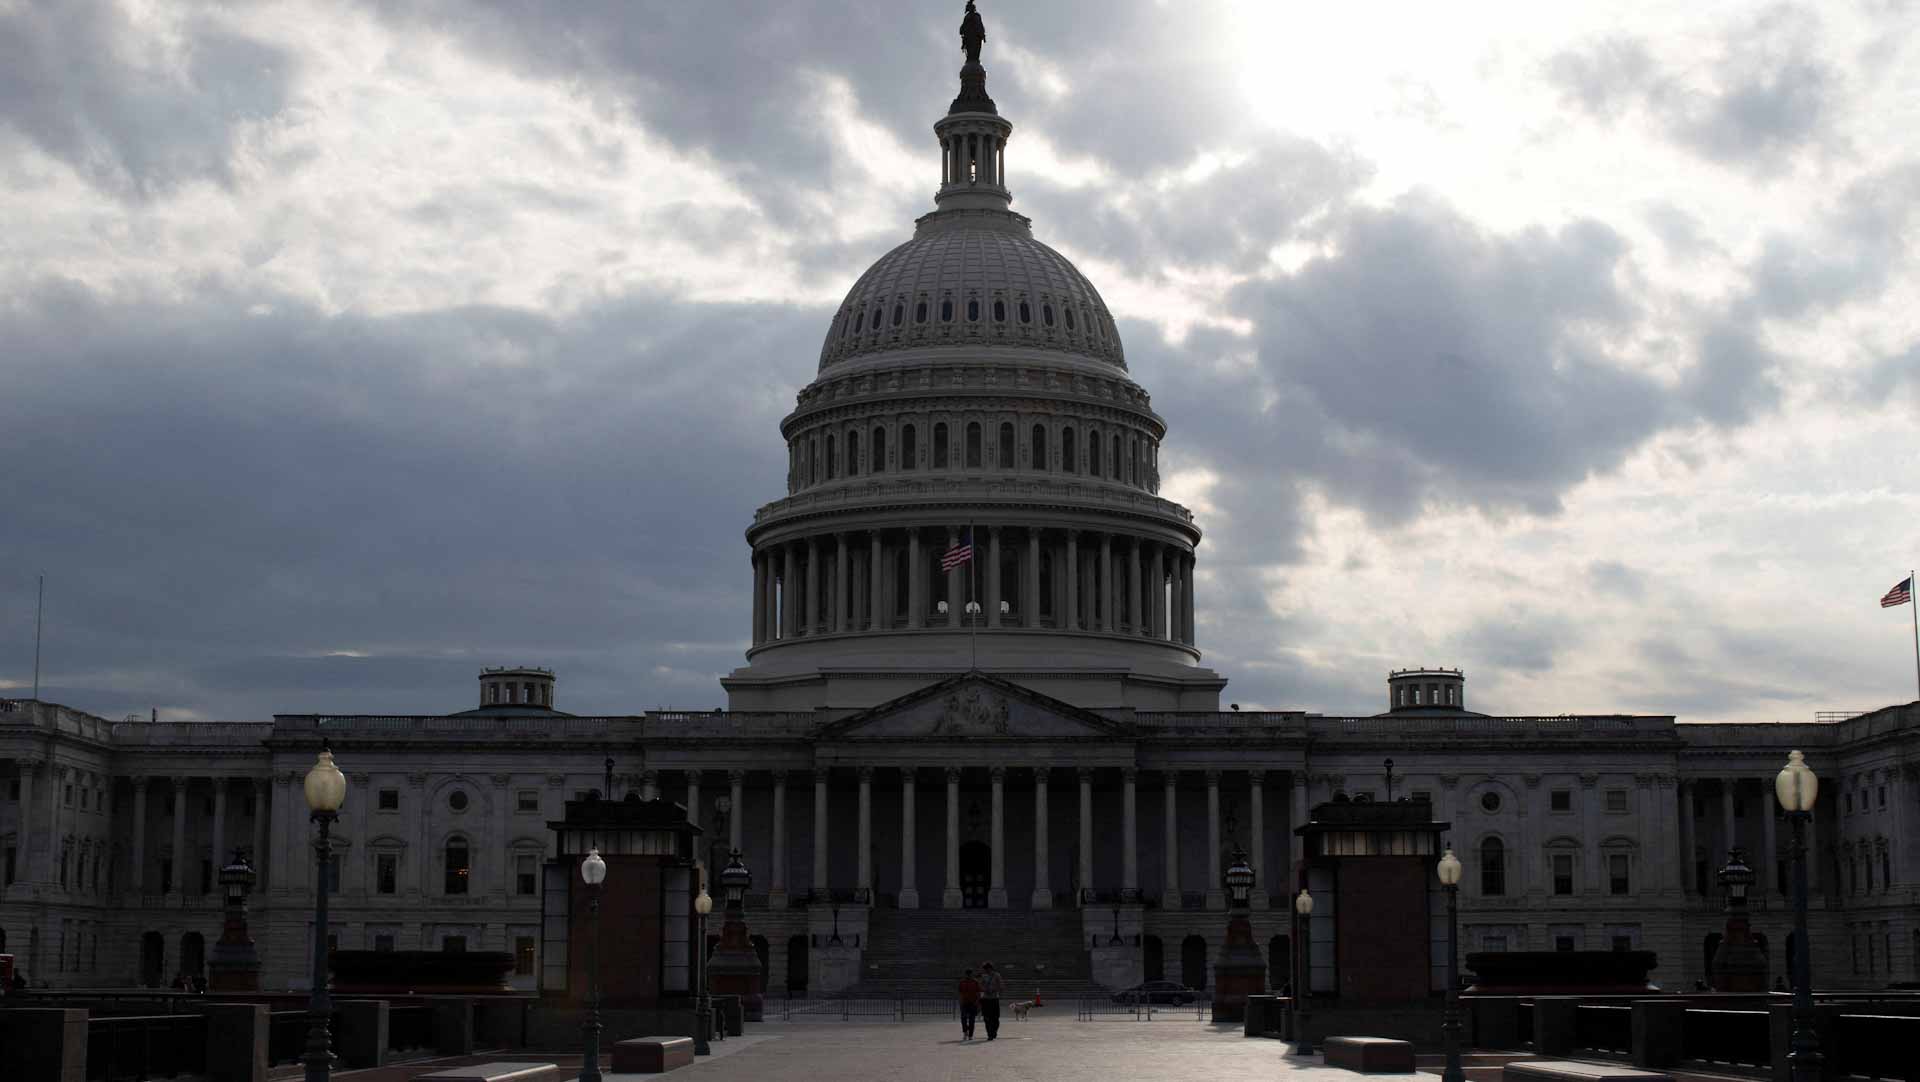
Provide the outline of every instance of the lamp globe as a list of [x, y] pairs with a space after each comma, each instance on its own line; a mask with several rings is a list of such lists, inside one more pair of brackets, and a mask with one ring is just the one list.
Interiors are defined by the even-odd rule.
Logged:
[[1775, 781], [1776, 796], [1783, 809], [1790, 813], [1803, 813], [1813, 811], [1817, 800], [1819, 779], [1812, 769], [1806, 765], [1803, 753], [1797, 749], [1789, 753], [1787, 765], [1777, 774]]
[[1452, 849], [1449, 845], [1437, 865], [1437, 874], [1442, 884], [1451, 887], [1459, 885], [1464, 868]]
[[593, 847], [583, 860], [581, 866], [581, 873], [583, 881], [590, 886], [598, 886], [604, 882], [607, 872], [607, 865], [603, 857], [599, 854], [597, 847]]
[[343, 804], [347, 786], [345, 776], [335, 763], [330, 749], [325, 744], [304, 780], [304, 795], [311, 811], [324, 814], [337, 813]]

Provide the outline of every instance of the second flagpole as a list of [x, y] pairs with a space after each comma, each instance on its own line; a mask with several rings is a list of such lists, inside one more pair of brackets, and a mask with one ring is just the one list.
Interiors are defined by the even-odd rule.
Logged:
[[1913, 611], [1916, 670], [1916, 680], [1917, 698], [1920, 698], [1920, 600], [1913, 597], [1916, 584], [1914, 576], [1915, 572], [1911, 569], [1908, 582], [1909, 606]]

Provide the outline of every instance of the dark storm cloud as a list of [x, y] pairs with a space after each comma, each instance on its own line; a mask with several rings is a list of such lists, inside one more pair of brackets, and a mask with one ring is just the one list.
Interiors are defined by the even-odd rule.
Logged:
[[0, 11], [0, 126], [66, 162], [96, 186], [122, 196], [150, 196], [192, 181], [231, 182], [237, 130], [244, 124], [274, 116], [284, 106], [295, 59], [276, 47], [231, 33], [198, 18], [187, 18], [174, 45], [162, 45], [163, 37], [135, 28], [123, 6], [103, 0], [30, 0]]
[[1764, 10], [1727, 31], [1703, 60], [1690, 50], [1683, 67], [1663, 67], [1648, 41], [1627, 36], [1610, 36], [1561, 53], [1546, 61], [1545, 74], [1567, 102], [1608, 124], [1643, 110], [1670, 139], [1707, 159], [1767, 177], [1783, 171], [1796, 154], [1830, 139], [1832, 113], [1843, 81], [1840, 73], [1815, 53], [1820, 30], [1818, 17], [1809, 10], [1782, 5]]
[[[49, 576], [48, 676], [79, 693], [73, 704], [109, 714], [173, 704], [232, 716], [305, 709], [444, 709], [465, 704], [479, 664], [536, 663], [561, 667], [571, 709], [633, 709], [635, 701], [709, 705], [720, 695], [710, 676], [739, 664], [747, 598], [744, 529], [755, 506], [783, 488], [776, 423], [811, 364], [789, 344], [810, 339], [825, 315], [801, 309], [629, 298], [564, 318], [477, 307], [385, 318], [323, 315], [288, 299], [209, 288], [190, 304], [105, 299], [70, 283], [48, 283], [0, 313], [0, 336], [13, 345], [8, 394], [0, 403], [0, 460], [23, 465], [0, 476], [10, 526], [0, 537], [0, 564], [17, 570], [0, 591], [12, 627], [30, 626], [34, 571]], [[13, 635], [0, 673], [25, 682], [31, 636]], [[656, 674], [655, 667], [705, 674], [697, 702]]]

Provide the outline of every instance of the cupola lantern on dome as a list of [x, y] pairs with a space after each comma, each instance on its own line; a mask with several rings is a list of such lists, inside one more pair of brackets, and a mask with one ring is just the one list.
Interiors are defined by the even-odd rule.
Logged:
[[942, 183], [935, 201], [943, 208], [1005, 209], [1012, 201], [1005, 179], [1005, 147], [1012, 130], [1011, 123], [999, 117], [997, 107], [985, 89], [986, 71], [979, 61], [981, 47], [986, 37], [984, 23], [973, 2], [968, 2], [960, 33], [967, 62], [960, 71], [961, 89], [945, 116], [934, 125], [942, 150]]

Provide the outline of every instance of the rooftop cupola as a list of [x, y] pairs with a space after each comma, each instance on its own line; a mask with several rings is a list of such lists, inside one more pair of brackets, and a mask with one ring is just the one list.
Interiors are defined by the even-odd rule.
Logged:
[[1390, 712], [1425, 711], [1464, 712], [1464, 675], [1460, 669], [1428, 668], [1391, 671], [1389, 675]]
[[942, 183], [935, 200], [941, 209], [981, 209], [1004, 210], [1011, 204], [1011, 193], [1006, 187], [1004, 150], [1013, 125], [1001, 117], [986, 89], [986, 71], [980, 62], [981, 47], [986, 37], [984, 23], [973, 1], [969, 0], [960, 32], [966, 62], [960, 71], [960, 92], [950, 106], [949, 113], [933, 126], [942, 148]]
[[481, 707], [500, 706], [523, 706], [552, 709], [555, 675], [552, 670], [530, 667], [487, 668], [480, 674], [481, 690]]

